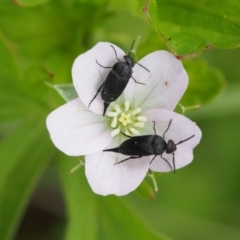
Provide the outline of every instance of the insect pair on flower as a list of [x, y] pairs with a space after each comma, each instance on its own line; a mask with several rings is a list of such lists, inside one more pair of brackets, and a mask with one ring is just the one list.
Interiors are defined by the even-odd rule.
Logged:
[[[155, 135], [133, 136], [129, 136], [123, 133], [123, 135], [131, 139], [125, 141], [119, 147], [108, 149], [103, 151], [110, 151], [120, 153], [124, 155], [129, 155], [130, 157], [123, 160], [114, 164], [118, 164], [131, 159], [138, 158], [145, 156], [155, 155], [150, 163], [150, 165], [157, 155], [160, 155], [163, 160], [168, 164], [170, 168], [174, 170], [175, 174], [175, 164], [174, 151], [176, 151], [176, 146], [194, 137], [194, 135], [188, 138], [183, 140], [176, 144], [171, 140], [166, 143], [164, 136], [171, 124], [172, 120], [170, 120], [168, 127], [164, 133], [163, 132], [163, 137], [156, 135], [155, 126], [155, 122], [153, 127]], [[124, 62], [118, 59], [116, 51], [114, 47], [110, 45], [114, 50], [115, 56], [118, 62], [113, 65], [113, 67], [109, 67], [103, 66], [96, 61], [98, 65], [104, 68], [108, 68], [112, 69], [109, 73], [105, 81], [101, 85], [98, 89], [96, 94], [90, 102], [88, 106], [89, 107], [100, 91], [101, 93], [101, 97], [104, 103], [103, 117], [105, 114], [107, 109], [111, 102], [115, 101], [122, 93], [126, 87], [131, 77], [137, 84], [143, 84], [137, 81], [136, 81], [132, 75], [133, 71], [132, 70], [135, 64], [134, 60], [130, 56], [134, 42], [133, 42], [129, 54], [124, 56]], [[171, 165], [162, 155], [165, 152], [173, 155], [173, 168]], [[138, 63], [137, 64], [149, 72], [145, 67]]]
[[[98, 94], [88, 109], [89, 104], [95, 95], [99, 86], [107, 77], [112, 69], [105, 69], [97, 64], [96, 60], [103, 66], [113, 66], [116, 62], [116, 56], [121, 60], [126, 54], [114, 44], [106, 43], [100, 43], [80, 56], [75, 60], [72, 70], [73, 83], [79, 97], [58, 108], [47, 117], [47, 126], [52, 140], [56, 147], [69, 156], [85, 156], [85, 170], [88, 181], [94, 192], [103, 195], [113, 194], [124, 195], [136, 189], [146, 175], [149, 169], [159, 172], [166, 172], [180, 168], [190, 163], [193, 158], [192, 149], [199, 143], [201, 136], [201, 131], [192, 121], [185, 117], [173, 112], [173, 110], [181, 98], [188, 84], [188, 77], [180, 61], [171, 54], [165, 51], [157, 51], [146, 56], [133, 67], [133, 76], [140, 84], [130, 81], [120, 97], [114, 102], [109, 105], [106, 115], [102, 116], [104, 108], [102, 99]], [[103, 151], [107, 149], [120, 148], [124, 142], [131, 145], [128, 149], [132, 149], [136, 138], [148, 135], [162, 140], [161, 145], [166, 150], [166, 145], [163, 145], [163, 139], [167, 145], [171, 139], [178, 145], [177, 151], [173, 151], [175, 156], [175, 167], [173, 163], [173, 155], [163, 151], [156, 154], [148, 155], [138, 152], [131, 155], [129, 161], [122, 161], [127, 158], [122, 154]], [[151, 140], [137, 141], [138, 147], [146, 142], [150, 146]], [[152, 162], [152, 157], [159, 154], [162, 158], [158, 157]], [[180, 142], [189, 138], [195, 136], [181, 144]], [[115, 55], [110, 45], [116, 50]], [[125, 142], [126, 136], [131, 137]], [[153, 121], [156, 125], [153, 131]]]

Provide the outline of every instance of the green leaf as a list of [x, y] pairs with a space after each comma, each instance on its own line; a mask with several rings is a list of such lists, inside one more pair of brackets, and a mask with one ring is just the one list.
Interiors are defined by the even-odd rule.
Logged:
[[121, 198], [113, 196], [102, 197], [93, 193], [85, 177], [84, 167], [70, 175], [67, 173], [73, 166], [78, 164], [78, 159], [65, 156], [59, 153], [57, 161], [60, 171], [60, 176], [66, 201], [69, 220], [68, 223], [66, 239], [71, 240], [77, 240], [81, 239], [88, 240], [117, 239], [115, 240], [130, 239], [156, 240], [169, 239], [158, 234], [154, 231], [151, 228], [139, 215], [135, 208], [129, 207], [124, 198]]
[[[137, 208], [141, 214], [141, 217], [145, 218], [152, 227], [158, 231], [160, 229], [171, 236], [173, 240], [174, 239], [216, 239], [220, 240], [231, 239], [240, 239], [240, 231], [238, 225], [234, 227], [229, 224], [224, 224], [218, 220], [213, 220], [214, 216], [211, 220], [205, 217], [190, 214], [186, 211], [179, 209], [171, 204], [164, 203], [164, 198], [161, 194], [161, 198], [159, 195], [159, 201], [152, 204], [147, 204], [143, 199], [130, 197], [131, 201], [127, 202], [131, 207], [133, 206]], [[210, 205], [204, 205], [201, 198], [193, 203], [194, 207], [203, 205], [208, 210]], [[172, 198], [177, 202], [179, 200], [173, 197], [174, 194], [169, 197]], [[173, 185], [167, 185], [165, 191], [172, 186]], [[174, 193], [176, 193], [176, 189], [174, 188]], [[192, 204], [191, 201], [186, 203]], [[179, 194], [183, 199], [185, 198]], [[190, 209], [187, 206], [186, 209]], [[178, 191], [181, 192], [181, 189]]]
[[49, 86], [53, 87], [66, 102], [70, 101], [77, 98], [78, 96], [78, 95], [73, 85], [74, 84], [56, 84], [54, 85], [47, 82], [46, 84]]
[[0, 156], [0, 162], [1, 166], [0, 171], [0, 217], [0, 239], [12, 239], [24, 210], [36, 183], [50, 157], [51, 151], [50, 149], [51, 145], [46, 133], [45, 120], [45, 111], [46, 107], [41, 109], [38, 104], [26, 95], [24, 89], [27, 82], [22, 82], [14, 59], [11, 52], [4, 42], [2, 35], [0, 35], [0, 89], [0, 127], [1, 133]]
[[18, 70], [16, 66], [15, 60], [12, 55], [12, 53], [6, 45], [1, 34], [0, 35], [0, 70], [1, 68], [0, 75], [0, 109], [1, 107], [0, 116], [0, 124], [8, 124], [11, 122], [21, 122], [27, 120], [25, 119], [33, 116], [31, 116], [34, 111], [41, 112], [46, 110], [46, 106], [42, 106], [35, 101], [27, 95], [25, 90], [27, 90], [27, 85], [32, 86], [31, 91], [33, 96], [35, 96], [38, 89], [36, 86], [31, 85], [30, 82], [22, 81], [20, 79], [20, 75]]
[[[39, 65], [37, 66], [33, 66], [27, 69], [24, 73], [22, 78], [21, 83], [24, 87], [24, 96], [22, 97], [26, 98], [26, 94], [30, 99], [30, 101], [35, 103], [39, 103], [39, 105], [44, 105], [44, 109], [49, 108], [49, 112], [56, 105], [55, 103], [55, 99], [51, 90], [46, 86], [46, 82], [52, 82], [54, 77], [52, 73], [45, 67]], [[53, 107], [48, 108], [51, 104]]]
[[202, 119], [215, 119], [216, 122], [218, 120], [217, 119], [229, 117], [227, 118], [230, 119], [234, 116], [238, 115], [239, 113], [239, 108], [240, 102], [239, 97], [240, 85], [239, 83], [235, 83], [229, 85], [222, 95], [221, 98], [219, 98], [214, 102], [201, 108], [200, 110], [195, 112], [191, 111], [187, 112], [187, 115], [191, 118], [199, 120]]
[[219, 70], [209, 66], [204, 60], [199, 58], [198, 59], [184, 60], [184, 66], [189, 76], [189, 84], [187, 89], [183, 97], [180, 102], [180, 106], [184, 108], [189, 109], [208, 103], [218, 96], [224, 89], [226, 84], [225, 79], [223, 75]]
[[21, 216], [35, 186], [48, 160], [51, 145], [46, 134], [41, 134], [46, 132], [45, 127], [45, 121], [39, 120], [33, 123], [29, 123], [19, 128], [2, 140], [0, 147], [0, 166], [1, 164], [0, 173], [0, 217], [0, 239], [12, 239]]
[[142, 197], [146, 199], [153, 200], [157, 199], [156, 198], [156, 194], [154, 190], [152, 185], [150, 184], [149, 184], [145, 179], [136, 190], [136, 193], [140, 195]]
[[6, 43], [3, 38], [2, 32], [0, 30], [0, 70], [1, 68], [0, 75], [0, 84], [3, 85], [7, 85], [9, 86], [15, 83], [19, 80], [19, 74], [15, 60], [12, 53], [8, 47], [7, 48]]
[[147, 239], [156, 240], [166, 240], [170, 238], [161, 235], [155, 232], [141, 217], [134, 207], [130, 207], [126, 200], [116, 197], [109, 197], [106, 199], [100, 199], [99, 210], [100, 222], [99, 222], [102, 233], [102, 237], [99, 239], [120, 239], [118, 240], [127, 239], [138, 239], [149, 240]]
[[14, 3], [15, 4], [19, 6], [26, 7], [32, 7], [37, 6], [48, 2], [51, 0], [15, 0], [13, 1]]
[[[0, 34], [0, 70], [1, 68], [0, 75], [0, 109], [1, 107], [0, 116], [0, 124], [8, 124], [13, 121], [16, 122], [20, 122], [24, 120], [30, 116], [34, 111], [40, 112], [41, 109], [38, 108], [42, 105], [37, 104], [26, 94], [25, 90], [27, 83], [20, 80], [20, 75], [16, 65], [15, 59], [13, 57], [12, 53], [8, 47], [7, 47], [5, 42], [1, 33]], [[43, 112], [47, 107], [42, 107]], [[34, 88], [32, 90], [34, 93]]]
[[[71, 65], [78, 53], [82, 52], [90, 48], [96, 41], [92, 36], [95, 31], [97, 25], [102, 26], [103, 19], [105, 19], [107, 10], [105, 1], [101, 2], [85, 1], [84, 3], [80, 3], [64, 0], [59, 1], [52, 1], [47, 4], [43, 4], [34, 8], [23, 8], [17, 7], [9, 1], [5, 3], [0, 3], [0, 27], [4, 34], [11, 44], [12, 48], [17, 54], [20, 66], [24, 68], [28, 67], [33, 64], [38, 64], [39, 62], [44, 63], [51, 61], [52, 57], [66, 56], [71, 58]], [[62, 65], [68, 65], [68, 59], [64, 58], [58, 60], [62, 62]], [[87, 24], [78, 24], [83, 22]], [[51, 72], [55, 73], [51, 68]]]
[[211, 47], [228, 48], [238, 47], [240, 44], [240, 5], [238, 1], [232, 0], [223, 0], [220, 2], [216, 0], [209, 1], [201, 0], [192, 2], [188, 0], [174, 0], [170, 1], [160, 0], [148, 0], [144, 8], [145, 15], [152, 28], [163, 38], [169, 49], [177, 55], [181, 56], [188, 55], [199, 52], [203, 49]]
[[81, 168], [72, 174], [68, 174], [69, 170], [79, 163], [77, 158], [70, 157], [59, 153], [57, 159], [57, 163], [59, 167], [60, 178], [63, 188], [64, 195], [67, 208], [68, 216], [68, 224], [66, 234], [66, 240], [77, 240], [81, 239], [92, 240], [97, 239], [97, 228], [96, 224], [97, 216], [97, 205], [94, 193], [91, 190], [89, 186], [86, 181], [85, 173], [84, 172], [84, 168]]
[[42, 84], [46, 81], [51, 81], [54, 76], [53, 77], [53, 73], [52, 73], [44, 67], [42, 66], [31, 66], [24, 74], [24, 81], [25, 87], [30, 88], [28, 89], [34, 88], [34, 91], [40, 93], [36, 95], [38, 95], [43, 92], [42, 86], [46, 87], [45, 84]]
[[[39, 63], [35, 58], [46, 58], [46, 56], [60, 48], [64, 52], [64, 44], [69, 44], [69, 39], [71, 28], [66, 22], [65, 17], [60, 15], [63, 8], [62, 4], [55, 4], [51, 3], [42, 5], [35, 8], [23, 8], [17, 7], [9, 3], [7, 4], [1, 4], [0, 11], [0, 26], [6, 38], [10, 41], [14, 51], [17, 51], [18, 55], [20, 56], [19, 63], [25, 67], [28, 64]], [[53, 27], [53, 23], [55, 23]]]

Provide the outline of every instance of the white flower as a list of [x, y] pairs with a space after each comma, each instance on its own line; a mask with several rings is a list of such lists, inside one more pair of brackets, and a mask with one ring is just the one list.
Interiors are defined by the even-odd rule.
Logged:
[[[105, 116], [102, 116], [103, 110], [103, 103], [100, 93], [92, 103], [89, 109], [87, 107], [100, 86], [106, 78], [110, 70], [97, 65], [96, 60], [103, 66], [113, 66], [117, 61], [111, 45], [115, 48], [119, 59], [123, 59], [125, 53], [115, 45], [108, 43], [99, 43], [90, 50], [80, 56], [75, 60], [72, 70], [73, 83], [79, 97], [58, 108], [47, 117], [47, 126], [52, 140], [56, 147], [67, 155], [74, 156], [85, 155], [85, 168], [87, 179], [94, 192], [103, 195], [113, 194], [118, 195], [125, 195], [137, 188], [148, 172], [150, 161], [154, 156], [149, 156], [131, 160], [115, 165], [115, 163], [127, 158], [127, 156], [111, 152], [103, 152], [104, 149], [116, 147], [127, 139], [119, 131], [132, 136], [137, 135], [154, 134], [152, 121], [155, 121], [157, 134], [162, 136], [172, 118], [172, 123], [165, 136], [166, 141], [171, 138], [175, 143], [194, 135], [192, 139], [177, 146], [175, 156], [176, 170], [190, 163], [193, 158], [192, 149], [200, 142], [201, 132], [195, 123], [183, 116], [172, 112], [186, 89], [188, 82], [188, 77], [180, 61], [171, 54], [165, 51], [155, 51], [138, 62], [148, 69], [150, 73], [140, 66], [136, 64], [133, 69], [133, 77], [138, 81], [147, 85], [137, 84], [131, 78], [123, 94], [109, 106]], [[158, 155], [149, 168], [155, 171], [167, 172], [172, 170]], [[172, 154], [163, 154], [165, 158], [172, 164]]]

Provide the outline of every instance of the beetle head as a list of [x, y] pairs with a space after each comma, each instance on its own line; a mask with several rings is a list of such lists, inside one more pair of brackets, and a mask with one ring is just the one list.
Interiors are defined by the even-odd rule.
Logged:
[[127, 63], [132, 67], [134, 67], [135, 63], [132, 58], [128, 55], [125, 55], [124, 58]]
[[171, 140], [169, 140], [166, 147], [166, 153], [169, 153], [167, 154], [172, 153], [175, 151], [176, 151], [177, 148], [175, 143]]

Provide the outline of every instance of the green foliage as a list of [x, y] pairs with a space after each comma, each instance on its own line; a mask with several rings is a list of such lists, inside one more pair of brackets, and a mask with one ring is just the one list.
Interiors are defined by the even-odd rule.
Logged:
[[24, 7], [32, 7], [40, 5], [45, 3], [51, 0], [14, 0], [14, 4]]
[[41, 121], [30, 128], [30, 123], [16, 129], [13, 133], [8, 135], [2, 142], [0, 148], [1, 155], [0, 162], [1, 166], [0, 173], [1, 178], [0, 189], [0, 193], [1, 197], [0, 202], [0, 213], [2, 217], [0, 220], [0, 239], [9, 239], [14, 235], [13, 229], [15, 229], [19, 221], [19, 217], [22, 215], [29, 198], [47, 162], [51, 156], [51, 151], [49, 141], [46, 134], [39, 134], [42, 132], [46, 132], [44, 121]]
[[156, 198], [156, 192], [154, 190], [152, 185], [150, 184], [145, 180], [144, 180], [136, 190], [136, 193], [140, 196], [149, 200], [155, 200]]
[[201, 0], [194, 2], [187, 0], [175, 0], [171, 1], [157, 0], [147, 0], [145, 7], [145, 13], [147, 20], [151, 26], [164, 40], [176, 55], [182, 56], [192, 54], [200, 51], [205, 48], [213, 47], [224, 48], [230, 48], [240, 46], [240, 15], [238, 14], [240, 10], [240, 6], [238, 2], [233, 0], [225, 0], [221, 1], [221, 5], [218, 0], [209, 1]]
[[1, 128], [0, 162], [1, 166], [0, 173], [0, 193], [1, 197], [0, 202], [0, 215], [5, 217], [0, 218], [0, 239], [10, 239], [13, 235], [20, 218], [22, 215], [29, 198], [48, 160], [50, 159], [52, 150], [49, 139], [46, 134], [46, 130], [44, 120], [44, 116], [40, 106], [30, 98], [26, 93], [20, 79], [16, 64], [9, 50], [2, 39], [0, 37], [0, 53], [1, 59], [0, 64], [2, 71], [0, 71], [0, 92], [1, 112], [0, 116]]
[[[223, 75], [219, 69], [214, 68], [206, 61], [206, 57], [184, 61], [190, 79], [189, 86], [180, 103], [185, 109], [199, 104], [204, 106], [197, 112], [187, 112], [192, 118], [196, 118], [202, 127], [207, 140], [203, 140], [203, 148], [195, 153], [195, 162], [186, 170], [179, 170], [176, 175], [163, 173], [158, 181], [159, 193], [154, 193], [150, 179], [144, 181], [134, 194], [124, 198], [96, 196], [89, 188], [83, 168], [69, 176], [68, 172], [78, 160], [64, 155], [56, 150], [51, 142], [45, 126], [45, 120], [48, 114], [64, 102], [46, 83], [51, 86], [67, 101], [78, 97], [71, 83], [71, 69], [74, 59], [100, 41], [114, 42], [128, 52], [133, 39], [141, 32], [142, 36], [137, 53], [139, 57], [164, 47], [159, 38], [148, 26], [140, 9], [145, 6], [143, 1], [67, 0], [18, 0], [12, 1], [0, 0], [0, 163], [0, 240], [14, 239], [26, 209], [46, 166], [53, 159], [58, 172], [66, 207], [66, 224], [60, 228], [65, 228], [66, 235], [61, 239], [168, 239], [164, 234], [180, 239], [208, 239], [213, 239], [215, 233], [220, 232], [217, 239], [240, 239], [240, 234], [236, 227], [239, 223], [238, 188], [238, 151], [230, 141], [233, 137], [239, 124], [239, 83], [228, 88], [222, 98], [211, 105], [207, 105], [224, 89], [225, 83]], [[151, 18], [151, 26], [166, 39], [171, 38], [168, 42], [178, 55], [195, 53], [209, 45], [224, 48], [239, 46], [239, 4], [235, 1], [199, 1], [195, 3], [188, 1], [149, 1], [148, 21]], [[220, 66], [234, 66], [236, 61], [229, 59]], [[200, 218], [209, 219], [216, 222], [210, 224]], [[207, 228], [212, 232], [208, 235], [201, 230]], [[59, 235], [52, 234], [50, 239], [59, 239]], [[229, 208], [236, 210], [236, 217], [233, 212], [228, 213]], [[230, 85], [233, 76], [227, 75]], [[218, 152], [214, 151], [213, 144], [217, 146]], [[28, 239], [36, 239], [37, 233]], [[217, 126], [216, 133], [211, 131]], [[48, 188], [44, 185], [45, 195]], [[189, 226], [193, 228], [190, 233]], [[211, 57], [216, 60], [215, 55]]]
[[184, 95], [179, 104], [183, 110], [190, 108], [190, 109], [195, 107], [197, 108], [204, 104], [206, 104], [213, 100], [217, 96], [221, 93], [225, 85], [225, 80], [223, 75], [218, 69], [210, 67], [204, 60], [199, 58], [200, 59], [185, 60], [184, 65], [189, 76], [189, 85]]

